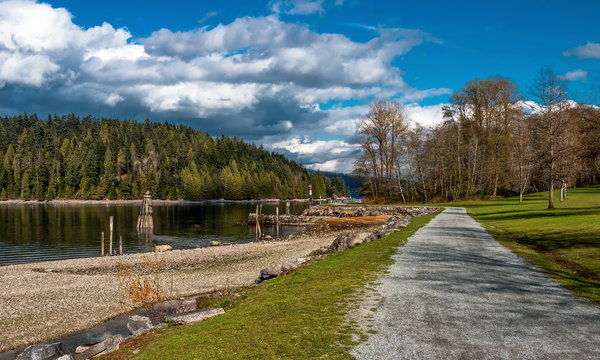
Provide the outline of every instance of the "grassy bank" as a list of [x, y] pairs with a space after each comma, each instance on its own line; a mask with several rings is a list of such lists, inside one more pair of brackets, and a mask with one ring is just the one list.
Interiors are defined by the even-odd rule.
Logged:
[[379, 272], [392, 263], [390, 257], [400, 245], [404, 244], [409, 236], [432, 219], [438, 213], [413, 219], [409, 226], [377, 241], [359, 245], [344, 252], [333, 254], [291, 274], [271, 280], [250, 289], [241, 298], [220, 300], [224, 304], [206, 304], [211, 305], [226, 305], [227, 313], [192, 326], [166, 328], [130, 341], [121, 350], [103, 358], [108, 359], [315, 359], [350, 359], [349, 350], [353, 344], [352, 335], [358, 332], [355, 326], [348, 324], [346, 317], [349, 308], [358, 300], [355, 294], [377, 278]]
[[[568, 199], [563, 202], [555, 201], [556, 209], [548, 209], [547, 193], [537, 193], [526, 196], [523, 204], [519, 204], [517, 198], [508, 198], [490, 201], [458, 202], [445, 205], [466, 207], [469, 214], [482, 224], [500, 242], [525, 258], [579, 296], [600, 304], [600, 186], [569, 190]], [[554, 199], [559, 199], [557, 193]]]

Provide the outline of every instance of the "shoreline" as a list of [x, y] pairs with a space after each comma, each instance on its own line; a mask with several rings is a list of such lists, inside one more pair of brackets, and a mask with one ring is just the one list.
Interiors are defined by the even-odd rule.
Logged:
[[[106, 199], [102, 200], [90, 200], [68, 199], [40, 200], [30, 200], [15, 199], [11, 200], [0, 200], [0, 206], [5, 205], [134, 205], [141, 204], [143, 200], [142, 199], [130, 200], [110, 200]], [[268, 203], [297, 202], [305, 203], [310, 201], [307, 199], [261, 199], [239, 200], [217, 199], [193, 200], [187, 200], [181, 199], [175, 200], [153, 199], [153, 205], [191, 204], [245, 204]], [[328, 199], [312, 199], [316, 202], [324, 202]]]
[[[80, 258], [1, 266], [0, 271], [0, 306], [6, 311], [0, 319], [0, 328], [12, 330], [0, 333], [0, 353], [31, 344], [49, 341], [97, 326], [115, 317], [133, 310], [133, 306], [120, 300], [121, 291], [116, 275], [116, 265], [120, 263], [131, 269], [142, 265], [144, 256], [154, 255], [167, 265], [161, 275], [169, 291], [169, 297], [178, 298], [209, 292], [226, 286], [239, 287], [253, 284], [261, 269], [305, 257], [312, 251], [329, 245], [338, 234], [350, 228], [346, 226], [326, 230], [312, 229], [286, 239], [213, 247], [171, 251], [162, 253], [140, 253], [123, 256]], [[365, 232], [380, 225], [372, 225], [359, 228]]]

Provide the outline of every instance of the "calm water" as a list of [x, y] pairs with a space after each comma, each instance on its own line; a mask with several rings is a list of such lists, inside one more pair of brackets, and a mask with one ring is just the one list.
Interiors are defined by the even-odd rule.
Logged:
[[[140, 205], [67, 205], [33, 204], [6, 205], [0, 206], [0, 265], [94, 256], [100, 256], [101, 232], [105, 232], [107, 250], [108, 248], [109, 216], [114, 216], [114, 248], [118, 250], [118, 238], [123, 236], [124, 253], [149, 252], [155, 244], [167, 244], [176, 249], [194, 248], [208, 246], [211, 240], [235, 243], [255, 241], [254, 226], [245, 225], [249, 213], [255, 211], [256, 205], [248, 204], [217, 204], [155, 204], [153, 208], [154, 230], [150, 237], [138, 235], [135, 228]], [[278, 235], [283, 236], [299, 232], [303, 228], [287, 226], [280, 226]], [[304, 203], [291, 203], [291, 213], [298, 214], [308, 205]], [[275, 214], [276, 204], [263, 204], [263, 214]], [[266, 227], [264, 233], [276, 237], [275, 227]], [[280, 214], [285, 213], [285, 202], [280, 205]]]

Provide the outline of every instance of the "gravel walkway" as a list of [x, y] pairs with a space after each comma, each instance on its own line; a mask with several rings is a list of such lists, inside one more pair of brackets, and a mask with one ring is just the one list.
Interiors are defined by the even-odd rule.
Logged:
[[[78, 331], [96, 326], [113, 317], [132, 310], [132, 306], [123, 304], [118, 280], [116, 276], [116, 263], [120, 262], [128, 267], [136, 267], [142, 264], [142, 253], [120, 257], [86, 258], [0, 267], [0, 352], [29, 344], [55, 339]], [[281, 264], [306, 256], [313, 250], [331, 243], [339, 231], [328, 231], [323, 233], [299, 235], [288, 241], [276, 241], [186, 250], [179, 250], [157, 254], [158, 259], [164, 262], [167, 269], [161, 277], [168, 290], [175, 297], [199, 294], [229, 285], [235, 287], [251, 284], [258, 276], [260, 269], [277, 264]]]
[[578, 300], [561, 287], [495, 241], [490, 235], [461, 208], [448, 208], [415, 234], [405, 246], [394, 256], [395, 262], [390, 273], [383, 276], [377, 288], [380, 298], [371, 324], [377, 332], [351, 352], [359, 359], [600, 359], [600, 308], [590, 303]]

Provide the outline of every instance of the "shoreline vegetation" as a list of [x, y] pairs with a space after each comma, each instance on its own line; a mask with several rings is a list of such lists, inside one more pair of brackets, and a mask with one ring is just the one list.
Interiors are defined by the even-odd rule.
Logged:
[[[74, 199], [33, 200], [12, 199], [10, 200], [0, 200], [0, 205], [13, 205], [17, 204], [34, 205], [41, 205], [45, 204], [58, 205], [96, 205], [113, 204], [117, 205], [122, 204], [141, 204], [143, 199], [133, 199], [133, 200], [117, 199], [90, 200]], [[241, 204], [264, 203], [298, 202], [309, 202], [309, 199], [274, 199], [249, 199], [243, 200], [221, 199], [188, 200], [182, 199], [171, 200], [167, 199], [152, 199], [153, 205], [178, 204], [207, 204], [214, 203], [218, 204], [223, 203]], [[313, 199], [313, 202], [324, 202], [328, 200], [324, 198], [322, 199]]]

